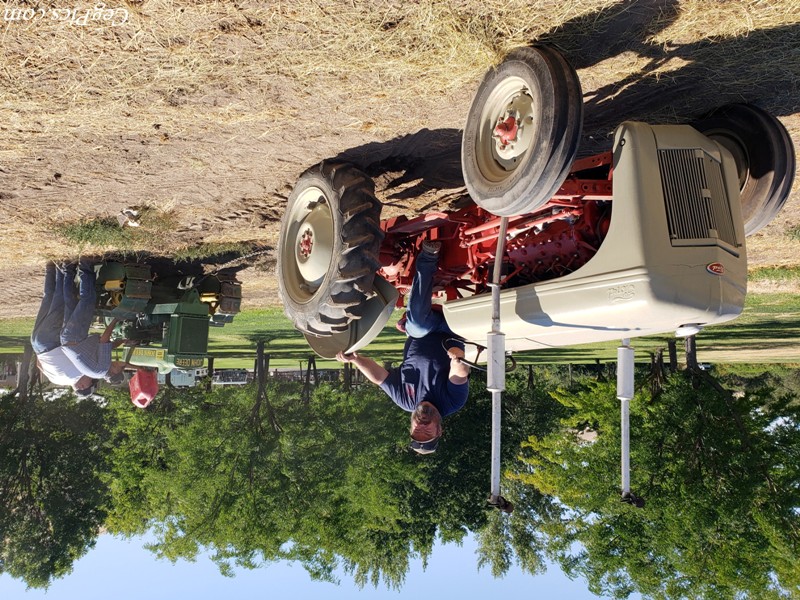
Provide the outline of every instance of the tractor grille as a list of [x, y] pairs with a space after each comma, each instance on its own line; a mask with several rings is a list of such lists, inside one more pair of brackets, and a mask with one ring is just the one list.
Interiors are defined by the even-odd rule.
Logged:
[[739, 246], [729, 202], [725, 188], [720, 164], [701, 149], [664, 149], [658, 151], [659, 164], [666, 207], [670, 238], [673, 246], [697, 246], [718, 245], [722, 242], [735, 248]]

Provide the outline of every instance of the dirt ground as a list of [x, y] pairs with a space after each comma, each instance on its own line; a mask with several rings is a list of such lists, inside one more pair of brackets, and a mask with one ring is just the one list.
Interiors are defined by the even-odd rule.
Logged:
[[[0, 319], [36, 314], [45, 261], [110, 249], [71, 246], [54, 232], [60, 224], [112, 217], [128, 206], [149, 206], [169, 214], [176, 225], [159, 246], [141, 249], [157, 253], [201, 243], [245, 241], [274, 249], [285, 200], [300, 172], [321, 160], [335, 157], [352, 161], [375, 178], [385, 216], [448, 206], [465, 196], [459, 161], [460, 134], [481, 72], [491, 63], [489, 54], [473, 71], [454, 73], [453, 84], [444, 86], [422, 62], [415, 77], [391, 72], [396, 52], [376, 55], [370, 70], [344, 62], [301, 75], [267, 61], [268, 53], [292, 54], [313, 44], [304, 37], [306, 24], [282, 4], [269, 14], [246, 3], [211, 14], [198, 14], [195, 3], [127, 2], [131, 20], [120, 26], [45, 24], [33, 20], [0, 22], [2, 37], [0, 79], [0, 280], [6, 301], [0, 304]], [[727, 102], [751, 101], [775, 114], [786, 126], [797, 149], [800, 138], [800, 7], [796, 1], [742, 4], [749, 30], [717, 36], [672, 30], [688, 9], [686, 3], [663, 1], [583, 3], [583, 12], [531, 37], [558, 44], [577, 68], [583, 87], [585, 111], [582, 153], [608, 148], [613, 127], [624, 119], [641, 118], [653, 122], [686, 121]], [[784, 211], [771, 225], [748, 241], [751, 265], [800, 265], [800, 241], [786, 233], [800, 224], [800, 197], [797, 182]], [[274, 253], [268, 251], [240, 273], [247, 306], [275, 305]], [[418, 13], [404, 13], [397, 26], [389, 16], [405, 9], [391, 2], [361, 8], [382, 23], [387, 38]], [[785, 12], [777, 25], [759, 25], [762, 10]], [[289, 31], [284, 37], [272, 35], [276, 22]], [[480, 3], [463, 2], [458, 9], [469, 10]]]

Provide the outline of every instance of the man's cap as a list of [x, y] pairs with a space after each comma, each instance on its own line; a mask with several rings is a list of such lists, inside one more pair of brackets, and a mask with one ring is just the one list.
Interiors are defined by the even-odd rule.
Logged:
[[430, 454], [436, 451], [439, 442], [440, 436], [439, 436], [430, 440], [421, 442], [420, 441], [412, 440], [410, 446], [414, 451], [420, 454]]

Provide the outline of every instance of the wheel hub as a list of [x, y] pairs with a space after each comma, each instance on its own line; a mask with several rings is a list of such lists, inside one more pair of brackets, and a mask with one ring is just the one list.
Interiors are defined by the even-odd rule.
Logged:
[[298, 250], [301, 257], [307, 259], [309, 258], [312, 252], [313, 248], [313, 230], [309, 227], [302, 232]]
[[502, 149], [516, 141], [518, 130], [519, 129], [517, 119], [513, 116], [509, 115], [504, 121], [501, 117], [493, 132], [493, 137], [498, 140], [500, 148]]
[[291, 255], [299, 277], [297, 281], [295, 291], [298, 297], [303, 297], [319, 288], [330, 267], [333, 257], [333, 225], [331, 209], [315, 188], [300, 200], [308, 200], [294, 213], [296, 225], [293, 245], [291, 249]]
[[534, 122], [534, 110], [533, 99], [524, 81], [518, 78], [510, 78], [498, 86], [487, 102], [482, 118], [491, 133], [482, 155], [479, 159], [484, 175], [489, 179], [501, 180], [517, 168], [533, 144], [536, 126]]

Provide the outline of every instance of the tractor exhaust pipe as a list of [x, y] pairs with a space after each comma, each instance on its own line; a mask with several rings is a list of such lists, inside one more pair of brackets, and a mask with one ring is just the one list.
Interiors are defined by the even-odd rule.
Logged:
[[634, 395], [634, 352], [629, 339], [623, 339], [622, 344], [617, 350], [617, 396], [621, 403], [621, 475], [622, 501], [640, 508], [644, 507], [644, 500], [634, 495], [630, 488], [630, 429], [629, 425], [630, 411], [630, 401]]
[[508, 217], [502, 217], [500, 223], [492, 280], [490, 284], [492, 301], [491, 331], [487, 335], [488, 362], [487, 367], [487, 389], [491, 392], [492, 400], [491, 471], [491, 489], [487, 504], [510, 514], [513, 510], [513, 505], [502, 497], [500, 493], [502, 393], [505, 389], [505, 337], [500, 328], [500, 283], [502, 272], [502, 266], [508, 222]]

